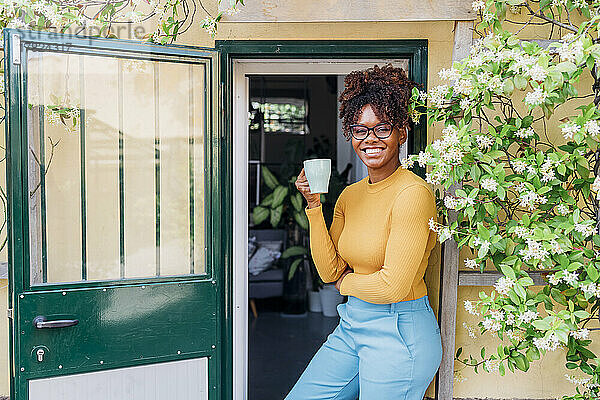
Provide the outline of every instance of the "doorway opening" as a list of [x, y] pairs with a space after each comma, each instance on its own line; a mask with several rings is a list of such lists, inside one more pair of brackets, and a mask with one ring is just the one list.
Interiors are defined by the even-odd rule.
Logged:
[[[238, 190], [237, 202], [234, 206], [234, 222], [242, 230], [241, 223], [247, 220], [246, 231], [236, 237], [241, 240], [234, 275], [234, 349], [238, 363], [234, 365], [235, 387], [247, 389], [247, 400], [281, 399], [287, 394], [314, 354], [339, 322], [335, 306], [345, 300], [332, 285], [322, 285], [311, 260], [308, 237], [308, 222], [304, 213], [305, 201], [293, 184], [302, 167], [302, 161], [311, 158], [331, 158], [332, 172], [328, 193], [321, 198], [327, 227], [331, 223], [335, 202], [344, 187], [367, 176], [367, 169], [342, 134], [338, 98], [344, 87], [344, 78], [350, 71], [390, 63], [408, 70], [409, 59], [388, 60], [246, 60], [234, 63], [234, 162], [246, 173], [234, 175], [234, 191]], [[242, 254], [242, 244], [247, 244], [248, 253]], [[245, 207], [243, 216], [238, 207]], [[406, 157], [406, 149], [400, 157]]]

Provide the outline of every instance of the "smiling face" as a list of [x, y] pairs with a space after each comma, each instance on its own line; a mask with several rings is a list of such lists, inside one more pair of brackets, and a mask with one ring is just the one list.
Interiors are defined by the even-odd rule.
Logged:
[[[367, 167], [370, 173], [376, 171], [390, 170], [390, 174], [399, 164], [399, 152], [398, 145], [403, 143], [407, 137], [405, 128], [400, 129], [394, 125], [391, 135], [384, 139], [377, 138], [372, 130], [364, 140], [358, 140], [353, 137], [351, 138], [353, 147], [358, 156]], [[357, 123], [371, 128], [380, 123], [389, 121], [380, 120], [375, 113], [370, 104], [366, 104], [361, 110]]]

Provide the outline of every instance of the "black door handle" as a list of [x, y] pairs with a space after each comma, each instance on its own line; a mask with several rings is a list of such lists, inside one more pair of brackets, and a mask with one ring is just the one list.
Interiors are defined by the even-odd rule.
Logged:
[[43, 316], [38, 316], [34, 318], [33, 323], [34, 327], [38, 329], [55, 328], [60, 328], [73, 326], [77, 325], [79, 321], [75, 319], [73, 320], [57, 320], [49, 321]]

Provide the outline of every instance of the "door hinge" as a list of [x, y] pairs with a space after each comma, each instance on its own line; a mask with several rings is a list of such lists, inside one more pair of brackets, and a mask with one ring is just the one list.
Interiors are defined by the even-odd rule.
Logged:
[[13, 34], [12, 37], [12, 60], [13, 64], [20, 65], [21, 63], [21, 49], [20, 36], [17, 34]]
[[10, 308], [8, 309], [7, 310], [7, 316], [9, 319], [13, 319], [13, 310], [14, 309]]

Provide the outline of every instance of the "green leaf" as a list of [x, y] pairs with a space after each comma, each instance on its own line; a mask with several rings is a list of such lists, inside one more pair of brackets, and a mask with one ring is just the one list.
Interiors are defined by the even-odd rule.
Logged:
[[523, 277], [519, 279], [518, 280], [517, 282], [524, 287], [533, 285], [534, 283], [533, 279], [529, 277]]
[[307, 254], [307, 250], [305, 247], [299, 246], [293, 246], [288, 248], [282, 253], [281, 258], [286, 259], [290, 257]]
[[572, 313], [579, 318], [588, 318], [590, 315], [587, 311], [583, 310], [578, 310]]
[[534, 346], [527, 348], [526, 355], [528, 360], [531, 361], [540, 359], [540, 354], [538, 349]]
[[261, 166], [261, 173], [266, 185], [271, 189], [273, 189], [279, 185], [279, 183], [275, 176], [272, 173], [265, 165]]
[[274, 189], [273, 194], [273, 201], [271, 207], [275, 208], [279, 207], [287, 195], [289, 190], [288, 187], [281, 186], [279, 185]]
[[516, 88], [520, 90], [524, 90], [527, 86], [527, 79], [521, 75], [515, 75], [514, 80], [514, 84]]
[[517, 353], [519, 354], [515, 357], [513, 357], [513, 358], [515, 362], [515, 366], [519, 369], [523, 371], [527, 371], [529, 367], [529, 362], [525, 356], [521, 353]]
[[577, 70], [577, 66], [572, 62], [568, 61], [564, 61], [556, 65], [556, 67], [560, 72], [564, 72], [570, 75]]
[[295, 210], [299, 212], [302, 211], [302, 197], [300, 193], [298, 192], [290, 198], [292, 204]]
[[278, 207], [271, 210], [270, 221], [272, 227], [275, 228], [277, 227], [281, 219], [283, 209], [283, 205], [279, 205]]
[[272, 204], [274, 195], [272, 194], [274, 193], [270, 193], [261, 201], [260, 205], [264, 207], [270, 207]]
[[506, 276], [514, 280], [516, 279], [516, 276], [514, 271], [513, 268], [508, 265], [504, 263], [501, 263], [500, 266], [501, 272]]
[[289, 268], [287, 279], [290, 280], [292, 279], [296, 271], [298, 266], [303, 260], [302, 258], [298, 258], [294, 260], [290, 266], [290, 270]]
[[252, 215], [254, 224], [257, 225], [261, 224], [269, 215], [270, 213], [269, 209], [266, 208], [261, 206], [257, 206], [253, 209], [253, 213]]
[[523, 299], [525, 300], [526, 298], [526, 292], [524, 288], [518, 283], [515, 283], [513, 286], [513, 290]]
[[503, 88], [504, 93], [505, 93], [508, 95], [512, 95], [513, 91], [514, 91], [515, 87], [513, 80], [509, 78], [504, 81]]
[[597, 269], [596, 268], [593, 264], [589, 264], [585, 267], [589, 278], [594, 282], [596, 282], [598, 279], [599, 274]]
[[309, 229], [309, 225], [307, 216], [306, 216], [305, 212], [295, 212], [293, 216], [294, 216], [294, 219], [296, 222], [302, 229], [307, 230]]
[[545, 331], [550, 329], [551, 327], [550, 323], [549, 323], [545, 320], [535, 320], [530, 323], [537, 329]]

